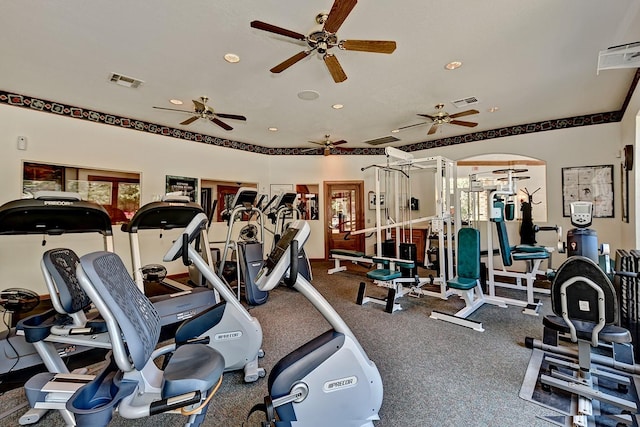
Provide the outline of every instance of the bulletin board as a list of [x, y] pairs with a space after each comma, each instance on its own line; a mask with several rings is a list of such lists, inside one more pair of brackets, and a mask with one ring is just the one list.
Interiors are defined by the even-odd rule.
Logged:
[[576, 201], [589, 201], [593, 203], [594, 207], [593, 217], [610, 218], [614, 217], [614, 198], [613, 165], [601, 165], [599, 166], [592, 166], [572, 167], [562, 168], [563, 216], [570, 217], [570, 203]]

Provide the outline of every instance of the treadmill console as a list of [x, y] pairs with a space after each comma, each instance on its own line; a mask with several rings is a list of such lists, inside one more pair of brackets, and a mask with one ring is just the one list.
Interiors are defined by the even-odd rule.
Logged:
[[584, 228], [588, 227], [592, 224], [593, 208], [593, 203], [585, 201], [579, 201], [570, 203], [571, 224], [576, 227], [580, 228]]

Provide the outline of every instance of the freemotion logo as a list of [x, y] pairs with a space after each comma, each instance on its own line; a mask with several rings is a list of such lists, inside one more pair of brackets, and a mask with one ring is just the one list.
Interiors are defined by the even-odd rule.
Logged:
[[356, 386], [357, 382], [357, 376], [351, 376], [345, 378], [337, 379], [326, 382], [323, 387], [324, 392], [328, 393], [331, 392], [338, 391]]

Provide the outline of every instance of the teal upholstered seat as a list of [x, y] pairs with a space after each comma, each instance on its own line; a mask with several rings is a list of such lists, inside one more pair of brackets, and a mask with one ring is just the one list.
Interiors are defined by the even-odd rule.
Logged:
[[506, 307], [505, 303], [501, 299], [485, 296], [480, 285], [480, 273], [481, 267], [480, 258], [481, 254], [480, 245], [480, 232], [473, 228], [462, 228], [458, 231], [457, 240], [457, 276], [447, 281], [447, 286], [458, 294], [465, 302], [465, 307], [453, 315], [433, 310], [431, 318], [442, 320], [471, 328], [478, 331], [484, 331], [482, 323], [467, 319], [475, 311], [485, 303]]
[[447, 281], [448, 286], [455, 289], [464, 290], [472, 289], [476, 286], [477, 282], [480, 278], [480, 234], [478, 230], [473, 228], [461, 228], [458, 233], [457, 273], [457, 276], [452, 279]]
[[385, 281], [390, 281], [401, 277], [402, 275], [400, 271], [392, 271], [388, 269], [376, 269], [367, 273], [367, 277], [374, 280]]
[[[519, 261], [524, 261], [544, 259], [548, 259], [550, 254], [544, 247], [532, 245], [521, 245], [511, 246], [509, 242], [507, 231], [503, 216], [491, 219], [495, 222], [502, 260], [504, 266], [511, 266], [514, 260]], [[503, 212], [504, 208], [504, 202], [495, 202], [494, 206]]]

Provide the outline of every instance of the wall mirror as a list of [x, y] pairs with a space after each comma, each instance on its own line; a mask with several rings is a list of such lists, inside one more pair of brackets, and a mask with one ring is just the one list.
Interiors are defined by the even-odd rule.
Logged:
[[[225, 209], [229, 208], [238, 189], [242, 187], [247, 187], [258, 188], [257, 183], [227, 181], [207, 179], [201, 179], [200, 202], [208, 217], [214, 222], [223, 222], [221, 214]], [[212, 213], [213, 201], [217, 201], [215, 208]]]
[[31, 162], [23, 162], [22, 191], [23, 197], [32, 197], [37, 191], [66, 191], [79, 193], [83, 200], [91, 201], [102, 205], [110, 215], [113, 224], [119, 224], [128, 221], [133, 216], [140, 206], [140, 173], [115, 171], [83, 167]]
[[298, 203], [297, 206], [301, 214], [301, 218], [307, 220], [319, 220], [319, 184], [296, 184], [296, 190]]

